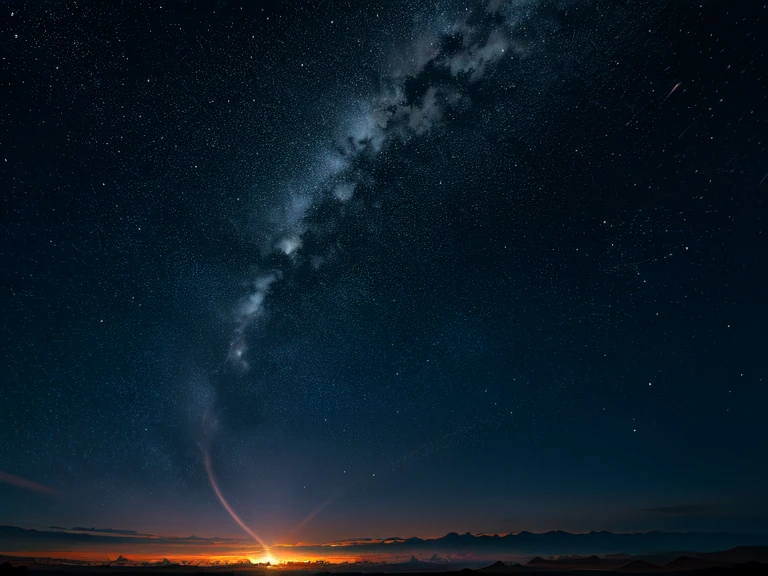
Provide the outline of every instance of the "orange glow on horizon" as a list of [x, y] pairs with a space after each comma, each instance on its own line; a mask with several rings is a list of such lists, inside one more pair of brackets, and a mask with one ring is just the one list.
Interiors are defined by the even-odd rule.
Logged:
[[94, 565], [119, 564], [118, 557], [129, 566], [138, 566], [165, 561], [175, 564], [207, 566], [212, 565], [251, 565], [255, 566], [268, 564], [277, 567], [300, 564], [331, 563], [329, 564], [353, 563], [363, 561], [380, 561], [384, 559], [376, 556], [364, 557], [337, 555], [310, 556], [292, 553], [286, 549], [287, 554], [277, 555], [273, 552], [233, 551], [229, 553], [205, 554], [175, 553], [171, 551], [150, 553], [132, 552], [124, 549], [110, 551], [74, 550], [4, 551], [4, 555], [20, 558], [25, 558], [40, 564], [64, 564], [68, 562], [81, 563], [85, 562]]
[[247, 559], [253, 564], [269, 564], [273, 565], [279, 563], [268, 550], [263, 556], [259, 557], [254, 557], [252, 556]]

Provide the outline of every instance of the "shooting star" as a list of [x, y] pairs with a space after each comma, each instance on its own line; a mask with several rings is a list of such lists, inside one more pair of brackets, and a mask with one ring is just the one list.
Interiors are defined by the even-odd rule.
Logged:
[[664, 100], [665, 101], [681, 86], [682, 82], [678, 82], [671, 90]]

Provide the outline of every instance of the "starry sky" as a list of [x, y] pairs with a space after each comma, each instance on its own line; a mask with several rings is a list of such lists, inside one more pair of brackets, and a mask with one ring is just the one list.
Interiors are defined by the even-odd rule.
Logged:
[[213, 484], [245, 525], [269, 543], [472, 532], [688, 530], [768, 533], [766, 400], [765, 197], [768, 186], [768, 74], [763, 31], [768, 11], [761, 2], [506, 0], [244, 2], [165, 0], [115, 3], [60, 1], [0, 2], [1, 161], [0, 230], [0, 523], [24, 527], [99, 526], [160, 534], [247, 537], [221, 504]]

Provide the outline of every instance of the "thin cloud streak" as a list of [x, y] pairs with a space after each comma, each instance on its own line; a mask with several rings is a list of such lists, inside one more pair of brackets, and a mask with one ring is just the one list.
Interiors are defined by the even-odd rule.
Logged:
[[1, 471], [0, 472], [0, 481], [17, 487], [37, 492], [57, 496], [58, 492], [51, 488], [33, 481]]

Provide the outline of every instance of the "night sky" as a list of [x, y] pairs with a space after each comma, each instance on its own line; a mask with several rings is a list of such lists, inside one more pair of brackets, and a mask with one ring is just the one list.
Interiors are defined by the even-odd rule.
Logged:
[[0, 2], [0, 318], [0, 524], [28, 527], [91, 526], [180, 535], [247, 537], [214, 494], [205, 461], [232, 509], [266, 542], [323, 542], [346, 537], [435, 536], [457, 532], [694, 530], [768, 533], [767, 343], [765, 198], [768, 190], [768, 57], [764, 39], [768, 10], [760, 1], [572, 0], [312, 2], [180, 1], [108, 2], [62, 1]]

